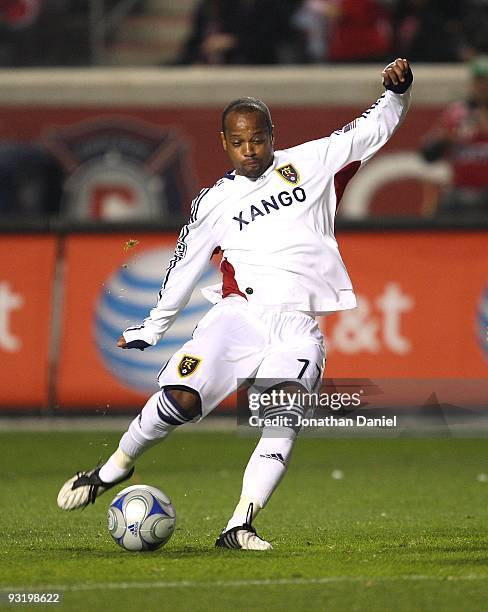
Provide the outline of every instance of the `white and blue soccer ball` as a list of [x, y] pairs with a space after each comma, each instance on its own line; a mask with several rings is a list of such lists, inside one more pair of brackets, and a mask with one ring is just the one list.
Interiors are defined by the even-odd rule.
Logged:
[[169, 498], [161, 491], [154, 487], [146, 485], [133, 485], [122, 490], [111, 502], [108, 512], [108, 530], [117, 544], [129, 551], [141, 551], [154, 550], [163, 546], [169, 541], [175, 529], [176, 515], [174, 508]]

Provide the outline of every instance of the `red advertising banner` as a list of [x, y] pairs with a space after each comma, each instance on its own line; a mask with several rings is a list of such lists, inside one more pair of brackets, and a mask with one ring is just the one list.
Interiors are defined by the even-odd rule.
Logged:
[[23, 236], [3, 236], [0, 245], [0, 387], [1, 396], [0, 406], [5, 409], [36, 409], [48, 404], [48, 359], [52, 312], [52, 297], [56, 250], [56, 238], [52, 236]]
[[488, 237], [486, 232], [424, 232], [393, 231], [387, 233], [340, 233], [338, 238], [342, 254], [358, 296], [359, 308], [332, 315], [324, 320], [329, 358], [326, 376], [343, 377], [479, 378], [488, 377]]
[[[341, 232], [339, 243], [359, 299], [359, 309], [332, 314], [323, 320], [328, 358], [326, 377], [395, 378], [488, 378], [488, 255], [485, 232], [431, 232], [393, 231], [388, 234], [373, 232]], [[72, 236], [66, 239], [66, 269], [62, 343], [60, 355], [57, 400], [61, 409], [89, 408], [103, 414], [122, 408], [141, 405], [156, 388], [156, 374], [174, 351], [189, 338], [196, 323], [210, 307], [197, 289], [173, 326], [157, 346], [143, 351], [118, 349], [114, 344], [124, 328], [143, 319], [155, 302], [166, 265], [172, 254], [176, 235], [137, 234]], [[210, 262], [198, 286], [217, 283], [221, 277], [215, 262]], [[131, 238], [140, 241], [132, 248], [128, 248]]]

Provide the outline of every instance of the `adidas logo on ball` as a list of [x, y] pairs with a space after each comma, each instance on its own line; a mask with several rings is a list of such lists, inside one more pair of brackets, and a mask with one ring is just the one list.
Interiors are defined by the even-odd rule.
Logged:
[[128, 529], [132, 534], [133, 536], [137, 537], [139, 524], [138, 522], [135, 523], [131, 525], [128, 525]]

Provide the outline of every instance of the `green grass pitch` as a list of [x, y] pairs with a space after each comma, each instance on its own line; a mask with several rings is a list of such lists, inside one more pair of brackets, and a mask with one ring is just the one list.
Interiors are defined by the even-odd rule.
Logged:
[[[220, 610], [294, 610], [486, 610], [488, 599], [488, 483], [482, 475], [488, 473], [487, 440], [454, 438], [350, 439], [302, 438], [297, 442], [288, 475], [256, 522], [257, 531], [272, 542], [275, 550], [263, 553], [214, 549], [214, 542], [232, 510], [239, 494], [242, 473], [255, 440], [232, 433], [177, 433], [140, 459], [133, 483], [139, 482], [159, 487], [171, 497], [177, 511], [177, 530], [167, 546], [153, 553], [129, 553], [115, 546], [106, 529], [106, 512], [114, 490], [99, 499], [95, 505], [81, 512], [64, 513], [55, 506], [59, 485], [77, 469], [92, 467], [100, 457], [106, 458], [118, 441], [118, 433], [18, 433], [0, 434], [0, 523], [1, 527], [0, 574], [2, 598], [9, 587], [27, 591], [58, 590], [65, 592], [62, 604], [50, 608], [68, 610]], [[331, 478], [332, 470], [342, 470], [342, 479]]]

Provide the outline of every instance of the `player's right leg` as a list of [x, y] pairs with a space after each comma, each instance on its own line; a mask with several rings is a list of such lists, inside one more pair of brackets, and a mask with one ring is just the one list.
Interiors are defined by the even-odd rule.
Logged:
[[138, 457], [152, 446], [166, 437], [178, 426], [190, 421], [200, 414], [200, 400], [192, 389], [175, 391], [163, 388], [149, 398], [141, 412], [131, 423], [126, 433], [122, 436], [118, 448], [105, 464], [82, 472], [78, 472], [64, 483], [58, 494], [57, 503], [62, 510], [74, 510], [94, 503], [99, 496], [116, 485], [128, 480], [134, 472], [134, 464]]
[[[291, 312], [265, 315], [270, 328], [270, 337], [272, 344], [257, 372], [250, 394], [258, 397], [266, 392], [271, 402], [263, 405], [258, 415], [272, 423], [262, 428], [261, 437], [249, 460], [244, 474], [240, 499], [225, 528], [217, 540], [216, 545], [228, 548], [246, 548], [248, 529], [243, 531], [243, 527], [251, 527], [251, 522], [266, 505], [287, 471], [295, 441], [300, 428], [300, 421], [308, 408], [301, 399], [302, 392], [309, 394], [317, 391], [323, 373], [325, 354], [321, 333], [315, 320], [306, 314]], [[267, 550], [272, 546], [265, 541], [255, 541], [255, 550]], [[275, 391], [275, 397], [269, 395]]]
[[65, 482], [58, 495], [58, 506], [66, 511], [81, 508], [95, 501], [98, 496], [131, 476], [136, 459], [153, 445], [167, 437], [176, 427], [205, 416], [235, 389], [236, 380], [247, 378], [256, 370], [261, 360], [261, 352], [265, 344], [263, 332], [259, 324], [256, 328], [240, 306], [246, 303], [240, 296], [227, 298], [214, 307], [202, 320], [197, 327], [191, 340], [175, 353], [159, 375], [160, 390], [150, 398], [139, 415], [134, 419], [121, 439], [117, 450], [104, 465], [84, 472], [79, 472]]

